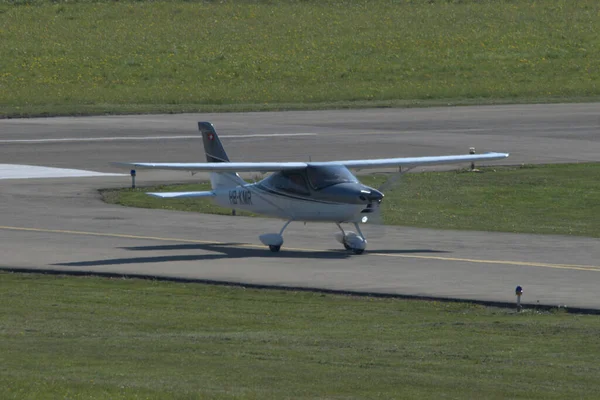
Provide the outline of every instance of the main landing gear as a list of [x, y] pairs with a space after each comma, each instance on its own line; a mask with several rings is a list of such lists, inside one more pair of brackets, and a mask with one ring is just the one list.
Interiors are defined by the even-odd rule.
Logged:
[[367, 242], [359, 227], [358, 223], [353, 223], [358, 233], [353, 232], [351, 231], [345, 232], [339, 223], [336, 223], [341, 232], [336, 233], [335, 238], [341, 243], [342, 243], [345, 249], [351, 251], [355, 254], [362, 254], [366, 248]]
[[[337, 240], [342, 243], [345, 249], [358, 255], [364, 253], [367, 242], [357, 223], [353, 223], [358, 233], [358, 234], [352, 231], [345, 232], [339, 223], [336, 223], [341, 232], [339, 232], [335, 235]], [[264, 245], [268, 246], [271, 252], [279, 252], [283, 243], [283, 232], [292, 221], [290, 219], [282, 228], [279, 233], [271, 233], [260, 235], [259, 238]]]
[[287, 227], [293, 220], [289, 220], [283, 227], [278, 234], [276, 233], [270, 233], [261, 235], [259, 238], [263, 244], [268, 246], [271, 252], [279, 252], [283, 243], [283, 238], [282, 234]]

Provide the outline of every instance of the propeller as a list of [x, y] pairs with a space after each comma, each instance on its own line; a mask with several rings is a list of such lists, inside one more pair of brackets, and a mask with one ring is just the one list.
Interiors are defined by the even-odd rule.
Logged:
[[403, 170], [399, 170], [398, 172], [393, 174], [381, 185], [376, 189], [380, 191], [384, 192], [394, 187], [399, 181], [402, 176], [406, 173], [410, 171], [416, 167], [410, 167], [408, 168]]
[[371, 207], [372, 211], [364, 215], [361, 222], [371, 224], [382, 225], [383, 223], [381, 211], [381, 203], [375, 203], [375, 202], [370, 204], [370, 209]]
[[[369, 204], [369, 208], [373, 210], [372, 212], [366, 213], [363, 217], [361, 222], [368, 225], [375, 226], [380, 226], [384, 225], [383, 221], [382, 208], [382, 203], [385, 199], [385, 198], [373, 201]], [[377, 191], [382, 192], [388, 191], [392, 189], [401, 182], [401, 179], [403, 175], [413, 169], [415, 167], [409, 167], [411, 168], [404, 169], [395, 173], [391, 174], [389, 178], [384, 181], [377, 189]], [[381, 230], [378, 227], [377, 230]]]

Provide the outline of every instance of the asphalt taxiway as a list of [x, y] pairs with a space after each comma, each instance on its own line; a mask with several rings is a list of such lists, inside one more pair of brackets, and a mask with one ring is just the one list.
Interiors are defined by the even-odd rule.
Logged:
[[[451, 154], [465, 154], [471, 146], [479, 152], [496, 151], [512, 153], [504, 164], [598, 161], [600, 150], [600, 104], [553, 105], [287, 112], [277, 113], [201, 114], [0, 120], [0, 153], [4, 166], [32, 165], [124, 175], [75, 176], [21, 179], [11, 166], [12, 180], [0, 175], [0, 246], [2, 267], [125, 273], [280, 286], [512, 302], [516, 285], [524, 286], [524, 303], [600, 309], [600, 243], [599, 239], [564, 236], [432, 230], [398, 227], [364, 227], [370, 245], [366, 254], [357, 257], [342, 250], [333, 237], [334, 225], [292, 223], [286, 231], [284, 249], [273, 255], [260, 244], [258, 234], [278, 230], [283, 222], [271, 219], [202, 215], [162, 210], [135, 209], [105, 204], [99, 199], [98, 188], [129, 186], [130, 176], [107, 164], [111, 161], [203, 161], [203, 153], [195, 122], [202, 120], [213, 122], [231, 158], [237, 161], [317, 160]], [[137, 184], [199, 179], [184, 173], [138, 171]]]

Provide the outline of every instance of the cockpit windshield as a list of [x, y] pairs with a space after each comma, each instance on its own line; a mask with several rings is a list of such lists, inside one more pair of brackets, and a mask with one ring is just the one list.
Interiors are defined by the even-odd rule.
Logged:
[[344, 166], [340, 165], [330, 165], [326, 166], [309, 166], [307, 169], [307, 176], [311, 186], [316, 190], [319, 190], [334, 185], [342, 183], [357, 183], [358, 181], [356, 177]]

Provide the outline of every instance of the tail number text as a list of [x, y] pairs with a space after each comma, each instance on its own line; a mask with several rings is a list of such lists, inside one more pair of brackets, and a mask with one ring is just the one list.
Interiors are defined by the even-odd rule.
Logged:
[[229, 192], [229, 196], [230, 204], [252, 204], [252, 199], [251, 192], [248, 190], [244, 189], [240, 190], [238, 189], [236, 190], [230, 190]]

